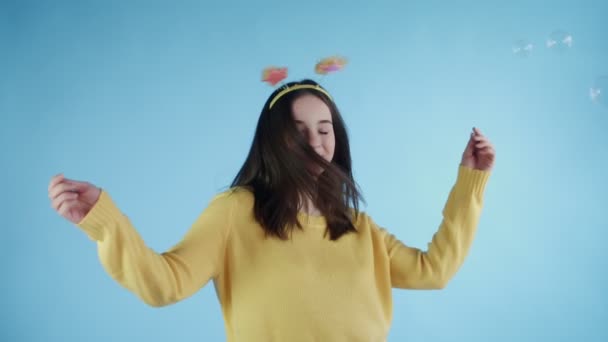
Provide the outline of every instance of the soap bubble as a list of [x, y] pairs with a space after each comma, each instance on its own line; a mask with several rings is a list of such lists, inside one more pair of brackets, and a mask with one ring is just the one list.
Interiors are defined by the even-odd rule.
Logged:
[[519, 40], [518, 40], [513, 44], [512, 51], [515, 55], [517, 55], [521, 57], [525, 57], [529, 56], [534, 47], [532, 43], [531, 43], [525, 39], [521, 39]]
[[591, 100], [595, 103], [608, 107], [608, 75], [603, 75], [596, 78], [593, 85], [589, 90], [589, 95]]
[[561, 30], [554, 30], [550, 35], [546, 42], [546, 47], [554, 51], [559, 52], [563, 52], [571, 48], [573, 43], [573, 39], [572, 35], [565, 31]]

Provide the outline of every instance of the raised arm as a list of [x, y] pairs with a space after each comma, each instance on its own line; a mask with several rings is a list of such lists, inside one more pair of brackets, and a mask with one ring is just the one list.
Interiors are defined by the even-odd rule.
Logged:
[[443, 210], [443, 219], [437, 231], [428, 245], [427, 251], [407, 246], [384, 228], [378, 227], [386, 247], [390, 260], [391, 285], [396, 288], [413, 289], [439, 289], [444, 288], [463, 263], [473, 242], [482, 210], [484, 190], [490, 173], [485, 171], [476, 170], [460, 165], [457, 180], [450, 193], [446, 204]]
[[226, 240], [230, 230], [232, 205], [226, 193], [217, 195], [195, 221], [182, 240], [164, 253], [157, 253], [147, 246], [130, 221], [117, 207], [107, 192], [102, 191], [97, 202], [83, 219], [76, 224], [93, 240], [97, 243], [99, 259], [107, 273], [121, 285], [135, 294], [149, 305], [158, 307], [174, 303], [192, 295], [220, 272], [223, 266], [223, 259]]

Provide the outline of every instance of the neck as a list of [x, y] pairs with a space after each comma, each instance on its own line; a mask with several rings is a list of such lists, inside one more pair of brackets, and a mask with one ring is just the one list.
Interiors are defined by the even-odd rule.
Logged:
[[320, 211], [319, 210], [314, 204], [311, 198], [307, 197], [303, 200], [303, 204], [301, 210], [304, 213], [310, 215], [320, 215]]

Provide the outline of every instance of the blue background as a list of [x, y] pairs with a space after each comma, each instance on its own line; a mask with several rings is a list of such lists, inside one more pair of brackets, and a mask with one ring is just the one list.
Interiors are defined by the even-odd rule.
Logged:
[[[149, 307], [108, 278], [99, 263], [94, 242], [52, 210], [46, 191], [51, 176], [62, 171], [69, 178], [89, 181], [108, 190], [151, 247], [160, 252], [178, 242], [213, 195], [227, 186], [245, 159], [262, 105], [273, 88], [260, 81], [261, 70], [268, 65], [287, 66], [292, 79], [315, 78], [330, 90], [343, 113], [350, 132], [355, 174], [368, 203], [363, 209], [407, 244], [425, 248], [436, 229], [472, 126], [480, 127], [496, 146], [497, 162], [486, 193], [486, 203], [475, 242], [464, 266], [444, 291], [394, 291], [394, 320], [388, 341], [608, 341], [606, 194], [608, 190], [608, 106], [590, 101], [589, 90], [598, 76], [608, 75], [608, 3], [604, 1], [407, 1], [215, 1], [0, 1], [0, 139], [2, 232], [0, 254], [0, 341], [223, 341], [225, 337], [221, 311], [211, 285], [184, 302], [158, 309]], [[350, 64], [341, 72], [321, 78], [312, 72], [317, 59], [335, 54], [347, 56]], [[554, 30], [564, 30], [573, 36], [574, 44], [561, 53], [544, 45]], [[512, 53], [513, 43], [524, 38], [535, 46], [527, 57]]]

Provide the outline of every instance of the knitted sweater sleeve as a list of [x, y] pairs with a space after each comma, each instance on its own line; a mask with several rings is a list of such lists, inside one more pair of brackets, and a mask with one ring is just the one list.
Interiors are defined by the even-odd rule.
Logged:
[[457, 180], [450, 193], [442, 212], [443, 218], [437, 232], [433, 236], [426, 251], [406, 245], [382, 227], [377, 227], [383, 239], [390, 262], [390, 275], [392, 287], [412, 289], [439, 289], [444, 288], [461, 266], [470, 249], [475, 235], [482, 210], [484, 191], [490, 174], [489, 171], [481, 171], [459, 165]]
[[163, 253], [158, 253], [148, 247], [127, 216], [122, 213], [108, 193], [103, 190], [100, 197], [88, 214], [77, 225], [96, 243], [99, 260], [107, 273], [121, 285], [136, 295], [147, 304], [157, 307], [172, 304], [192, 295], [222, 270], [227, 236], [230, 230], [231, 202], [225, 193], [216, 195], [198, 217], [180, 241]]

